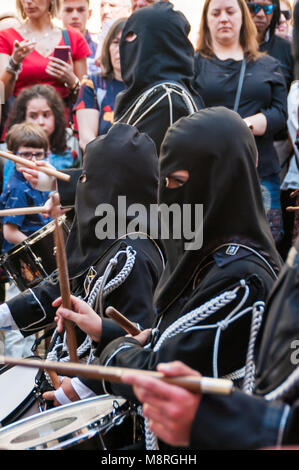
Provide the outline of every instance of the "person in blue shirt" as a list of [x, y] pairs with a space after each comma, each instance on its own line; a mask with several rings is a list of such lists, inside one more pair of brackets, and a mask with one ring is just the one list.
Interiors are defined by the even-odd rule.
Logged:
[[95, 57], [97, 49], [98, 44], [92, 39], [92, 35], [87, 29], [87, 23], [90, 18], [92, 14], [92, 10], [90, 7], [90, 0], [63, 0], [62, 8], [61, 13], [61, 17], [64, 28], [70, 26], [76, 29], [83, 34], [87, 42], [91, 52], [91, 56], [87, 57], [87, 64], [88, 74], [95, 73], [99, 71], [98, 67], [95, 63]]
[[[54, 88], [49, 85], [38, 84], [24, 89], [15, 100], [9, 115], [7, 131], [15, 124], [21, 123], [25, 121], [37, 123], [44, 131], [48, 138], [48, 142], [47, 159], [51, 165], [60, 170], [75, 167], [79, 165], [79, 149], [77, 137], [68, 135], [70, 130], [66, 126], [66, 119], [63, 101]], [[14, 168], [14, 163], [9, 160], [4, 163], [3, 178], [3, 187], [4, 189], [13, 172]]]
[[122, 80], [120, 66], [119, 43], [123, 28], [125, 24], [125, 19], [119, 19], [113, 23], [105, 39], [102, 50], [101, 63], [101, 73], [93, 74], [82, 80], [77, 102], [75, 106], [76, 115], [78, 126], [80, 146], [84, 153], [86, 145], [100, 135], [106, 134], [114, 122], [114, 114], [115, 100], [118, 93], [124, 90], [125, 86]]
[[[49, 143], [48, 138], [44, 130], [37, 123], [22, 122], [11, 127], [6, 136], [6, 141], [8, 150], [21, 157], [32, 161], [44, 159], [47, 153]], [[18, 164], [12, 166], [13, 172], [0, 197], [0, 209], [11, 209], [30, 206], [40, 206], [44, 205], [48, 197], [48, 193], [39, 191], [33, 188], [29, 182], [25, 179]], [[52, 219], [48, 217], [44, 217], [39, 213], [32, 215], [14, 215], [2, 217], [3, 233], [2, 252], [6, 252], [23, 241], [29, 236], [50, 222]], [[24, 339], [20, 332], [16, 331], [5, 331], [4, 351], [7, 356], [26, 357], [32, 355], [32, 349], [35, 339], [35, 335], [31, 335]], [[8, 283], [10, 284], [5, 284], [5, 291], [4, 295], [6, 300], [13, 296], [17, 289], [13, 282]]]
[[[38, 124], [24, 122], [24, 123], [14, 125], [7, 134], [6, 139], [8, 150], [21, 157], [30, 160], [43, 160], [47, 154], [48, 146], [48, 137]], [[11, 209], [32, 206], [43, 206], [48, 198], [48, 193], [39, 191], [33, 188], [20, 171], [20, 165], [17, 163], [12, 175], [0, 197], [0, 208]], [[51, 221], [50, 217], [43, 217], [41, 213], [31, 215], [16, 215], [4, 216], [2, 219], [4, 240], [2, 247], [2, 252], [8, 251], [15, 245], [22, 242], [29, 236]]]

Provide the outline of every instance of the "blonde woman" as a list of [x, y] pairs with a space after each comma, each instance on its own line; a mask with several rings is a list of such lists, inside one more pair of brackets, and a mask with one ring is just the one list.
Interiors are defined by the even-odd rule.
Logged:
[[[53, 85], [62, 98], [66, 99], [79, 90], [79, 82], [87, 70], [86, 59], [90, 54], [90, 50], [86, 41], [81, 33], [70, 27], [63, 31], [55, 25], [53, 21], [60, 7], [60, 0], [16, 0], [17, 10], [22, 20], [20, 26], [8, 28], [0, 32], [0, 80], [4, 83], [6, 100], [11, 96], [18, 96], [21, 90], [29, 86], [39, 83]], [[66, 62], [54, 56], [54, 51], [57, 46], [67, 45], [68, 40], [71, 51]]]

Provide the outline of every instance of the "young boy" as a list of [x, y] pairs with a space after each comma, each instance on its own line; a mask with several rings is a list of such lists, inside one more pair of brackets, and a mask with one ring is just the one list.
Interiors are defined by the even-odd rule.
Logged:
[[[7, 147], [12, 153], [21, 157], [32, 161], [37, 160], [43, 160], [46, 156], [48, 148], [48, 139], [41, 127], [34, 123], [25, 122], [23, 123], [14, 125], [7, 134], [6, 139]], [[15, 169], [0, 198], [0, 209], [10, 209], [23, 207], [38, 206], [44, 205], [48, 197], [48, 193], [35, 190], [19, 170], [22, 165], [16, 164]], [[18, 215], [6, 216], [2, 218], [4, 240], [2, 247], [2, 252], [6, 252], [15, 245], [22, 242], [30, 235], [38, 230], [51, 221], [51, 219], [43, 217], [41, 213], [31, 215]]]
[[[47, 154], [48, 146], [48, 140], [47, 136], [41, 127], [36, 123], [23, 122], [23, 123], [12, 126], [6, 136], [6, 141], [8, 150], [15, 154], [32, 161], [37, 160], [43, 160]], [[0, 197], [0, 209], [9, 209], [33, 206], [40, 206], [44, 205], [48, 197], [48, 192], [41, 192], [33, 188], [20, 171], [21, 166], [16, 163], [14, 171]], [[2, 252], [6, 252], [51, 221], [51, 218], [45, 218], [40, 213], [32, 215], [22, 215], [6, 216], [2, 217], [3, 235]], [[18, 330], [5, 331], [4, 352], [6, 356], [23, 357], [31, 356], [32, 352], [31, 348], [35, 340], [35, 335], [31, 335], [25, 338]], [[5, 296], [7, 300], [17, 294], [19, 289], [11, 282], [7, 286]]]

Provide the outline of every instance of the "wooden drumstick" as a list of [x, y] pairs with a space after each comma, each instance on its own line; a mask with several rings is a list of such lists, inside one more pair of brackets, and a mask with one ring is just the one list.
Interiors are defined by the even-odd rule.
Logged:
[[0, 156], [1, 156], [12, 161], [16, 163], [18, 163], [24, 166], [47, 174], [51, 176], [53, 176], [64, 181], [69, 181], [71, 177], [70, 175], [66, 174], [55, 169], [50, 167], [44, 166], [40, 166], [36, 165], [33, 161], [25, 159], [8, 152], [0, 151]]
[[136, 326], [136, 325], [129, 320], [113, 307], [109, 306], [105, 311], [105, 313], [108, 317], [112, 319], [122, 328], [128, 333], [134, 336], [135, 336], [142, 332]]
[[0, 363], [7, 364], [38, 368], [55, 371], [64, 375], [79, 377], [85, 377], [97, 380], [106, 380], [112, 382], [122, 382], [122, 377], [125, 373], [136, 374], [140, 376], [146, 376], [156, 378], [168, 383], [182, 387], [194, 393], [208, 393], [224, 395], [230, 395], [234, 388], [231, 380], [197, 376], [189, 376], [165, 377], [161, 372], [144, 370], [115, 367], [91, 365], [76, 363], [68, 363], [53, 361], [46, 361], [31, 359], [14, 358], [10, 357], [0, 356]]
[[[54, 234], [56, 249], [56, 257], [61, 296], [62, 298], [62, 307], [72, 310], [71, 296], [68, 275], [68, 271], [63, 236], [61, 228], [58, 222], [57, 218], [55, 218], [55, 229]], [[66, 331], [66, 336], [69, 355], [72, 362], [78, 362], [77, 351], [77, 342], [73, 323], [68, 320], [64, 320], [64, 323]]]
[[10, 209], [6, 209], [0, 210], [0, 217], [18, 215], [38, 214], [39, 213], [47, 212], [47, 209], [43, 206], [34, 206], [30, 207], [27, 207]]

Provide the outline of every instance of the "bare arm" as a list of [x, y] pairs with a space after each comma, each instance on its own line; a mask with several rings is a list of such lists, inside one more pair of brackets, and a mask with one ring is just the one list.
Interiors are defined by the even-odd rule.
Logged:
[[0, 69], [1, 73], [0, 78], [1, 82], [4, 84], [5, 94], [5, 99], [7, 100], [13, 93], [16, 81], [16, 75], [10, 73], [6, 71], [6, 67], [8, 66], [9, 58], [10, 57], [6, 54], [1, 53], [0, 56]]
[[81, 81], [84, 75], [87, 75], [87, 60], [85, 57], [74, 62], [74, 72], [75, 74], [79, 79]]
[[83, 152], [84, 152], [87, 144], [93, 140], [98, 136], [98, 129], [100, 116], [100, 112], [95, 109], [81, 109], [76, 111], [76, 113], [79, 135], [79, 140], [80, 146]]
[[25, 234], [20, 231], [17, 225], [9, 223], [5, 223], [3, 226], [3, 235], [6, 240], [7, 241], [15, 245], [24, 241], [27, 237]]
[[243, 119], [247, 124], [251, 124], [252, 126], [252, 131], [253, 135], [260, 136], [264, 135], [266, 131], [267, 127], [267, 121], [266, 117], [263, 113], [260, 113], [253, 115]]
[[[0, 55], [0, 79], [3, 83], [5, 88], [5, 99], [8, 99], [13, 93], [18, 74], [17, 72], [15, 73], [7, 71], [7, 66], [9, 65], [10, 55], [2, 53]], [[36, 42], [27, 40], [20, 42], [15, 40], [13, 51], [11, 56], [13, 63], [17, 66], [21, 65], [26, 56], [34, 50]]]

